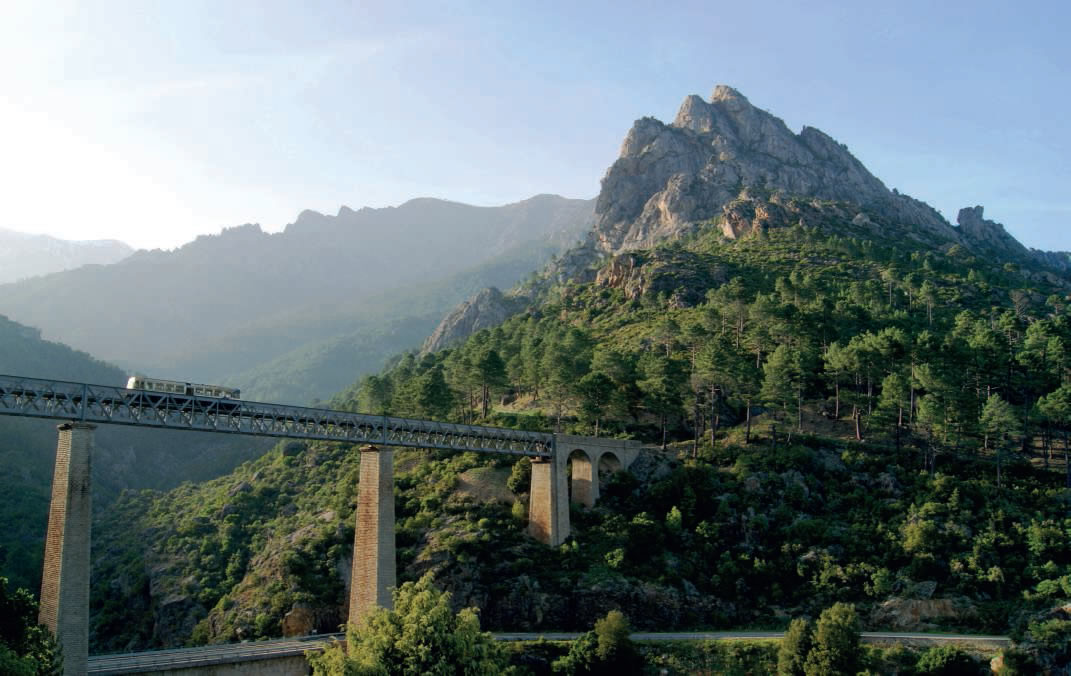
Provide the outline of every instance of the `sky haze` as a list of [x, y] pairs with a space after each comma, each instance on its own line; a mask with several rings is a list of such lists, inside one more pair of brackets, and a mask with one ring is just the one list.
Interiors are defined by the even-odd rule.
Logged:
[[7, 195], [0, 227], [73, 239], [117, 238], [138, 247], [175, 247], [200, 234], [252, 221], [277, 231], [307, 208], [334, 214], [340, 206], [390, 206], [421, 195], [486, 205], [503, 204], [545, 192], [592, 198], [633, 121], [648, 114], [670, 122], [686, 94], [708, 96], [717, 83], [729, 84], [797, 130], [806, 123], [840, 140], [884, 183], [932, 204], [954, 223], [958, 208], [978, 204], [1029, 247], [1071, 250], [1068, 96], [1068, 6], [1062, 3], [681, 2], [665, 8], [643, 3], [370, 3], [192, 2], [18, 3], [6, 6], [0, 28], [0, 84], [7, 95], [0, 100], [0, 179]]

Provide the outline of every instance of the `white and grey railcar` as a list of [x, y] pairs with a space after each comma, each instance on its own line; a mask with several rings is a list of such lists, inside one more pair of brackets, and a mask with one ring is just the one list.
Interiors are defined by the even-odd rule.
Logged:
[[240, 390], [236, 388], [231, 388], [215, 385], [200, 384], [151, 378], [140, 376], [131, 376], [127, 382], [126, 389], [136, 389], [162, 393], [192, 396], [204, 396], [231, 399], [240, 399]]

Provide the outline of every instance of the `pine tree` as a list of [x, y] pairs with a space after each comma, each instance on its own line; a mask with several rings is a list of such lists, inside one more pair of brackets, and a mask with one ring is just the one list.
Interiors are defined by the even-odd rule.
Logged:
[[577, 389], [580, 399], [581, 411], [585, 418], [594, 422], [594, 436], [598, 438], [600, 422], [610, 406], [615, 387], [613, 381], [603, 373], [589, 373], [582, 378], [577, 385]]
[[1010, 405], [998, 394], [992, 394], [988, 398], [979, 418], [979, 424], [985, 434], [984, 449], [988, 450], [990, 438], [995, 439], [997, 459], [997, 484], [998, 488], [1002, 487], [1002, 462], [1006, 438], [1018, 433], [1018, 421]]
[[493, 349], [489, 349], [480, 356], [476, 364], [476, 372], [480, 380], [482, 412], [482, 417], [487, 418], [489, 411], [489, 407], [492, 390], [505, 387], [507, 383], [505, 364], [498, 352]]
[[443, 420], [447, 418], [454, 405], [454, 394], [447, 383], [441, 366], [435, 366], [419, 378], [417, 390], [416, 402], [421, 414], [432, 419]]
[[761, 391], [761, 395], [764, 400], [776, 404], [780, 404], [787, 416], [788, 410], [788, 402], [794, 400], [799, 401], [799, 425], [802, 430], [802, 392], [803, 374], [801, 368], [799, 351], [782, 344], [772, 353], [763, 368], [764, 378]]
[[342, 676], [352, 674], [427, 674], [433, 676], [451, 676], [458, 674], [477, 676], [496, 676], [506, 670], [508, 662], [507, 654], [489, 633], [481, 632], [476, 608], [465, 608], [456, 613], [451, 610], [451, 595], [436, 588], [430, 573], [415, 582], [406, 582], [393, 592], [393, 610], [377, 609], [369, 615], [356, 627], [349, 627], [346, 652], [336, 644], [318, 655], [311, 654], [308, 659], [316, 676]]

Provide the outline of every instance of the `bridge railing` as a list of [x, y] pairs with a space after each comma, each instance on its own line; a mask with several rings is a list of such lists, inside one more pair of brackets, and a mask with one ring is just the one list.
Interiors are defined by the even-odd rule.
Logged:
[[467, 425], [221, 398], [148, 391], [101, 385], [0, 375], [0, 415], [46, 418], [96, 423], [179, 429], [273, 437], [375, 444], [391, 446], [502, 453], [548, 458], [554, 451], [553, 434], [484, 426]]

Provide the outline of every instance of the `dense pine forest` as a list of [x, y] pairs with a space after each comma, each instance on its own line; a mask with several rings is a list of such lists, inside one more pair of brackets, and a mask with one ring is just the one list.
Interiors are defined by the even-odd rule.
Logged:
[[[1071, 422], [1071, 325], [1065, 276], [952, 244], [927, 247], [924, 234], [862, 222], [851, 208], [834, 202], [788, 200], [774, 195], [769, 203], [789, 211], [807, 209], [807, 221], [729, 241], [713, 226], [649, 249], [620, 254], [560, 285], [534, 279], [528, 309], [450, 349], [427, 355], [407, 354], [337, 397], [334, 406], [379, 413], [643, 439], [652, 448], [630, 472], [607, 477], [598, 506], [573, 512], [574, 537], [558, 549], [545, 548], [525, 536], [527, 461], [406, 451], [396, 461], [400, 582], [431, 572], [459, 607], [477, 605], [484, 629], [585, 629], [612, 609], [622, 609], [638, 629], [785, 627], [791, 617], [815, 616], [836, 602], [855, 603], [865, 628], [1011, 632], [1056, 655], [1065, 647], [1071, 619], [1061, 607], [1071, 596], [1071, 529], [1067, 443]], [[113, 650], [273, 636], [296, 631], [334, 630], [342, 620], [359, 455], [344, 445], [289, 443], [219, 479], [165, 493], [128, 493], [98, 527], [94, 623], [97, 649]]]

